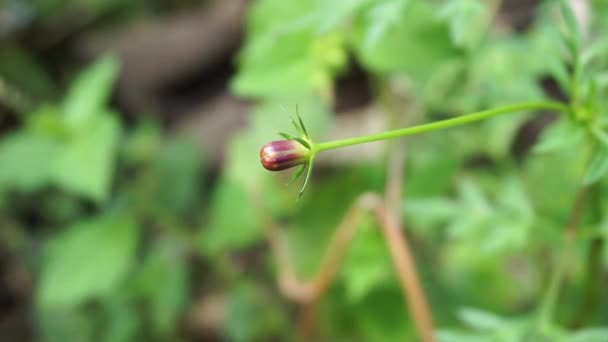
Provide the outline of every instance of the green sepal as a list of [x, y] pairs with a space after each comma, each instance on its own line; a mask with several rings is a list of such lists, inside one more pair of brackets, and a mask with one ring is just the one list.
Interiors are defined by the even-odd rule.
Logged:
[[302, 164], [294, 173], [291, 178], [287, 185], [288, 186], [292, 184], [302, 175], [304, 170], [305, 170], [307, 164]]
[[301, 188], [299, 193], [298, 198], [301, 198], [311, 176], [314, 163], [314, 156], [312, 156], [308, 164], [308, 168], [306, 176], [303, 184]]
[[302, 138], [296, 137], [287, 133], [282, 132], [278, 132], [278, 134], [288, 140], [292, 140], [296, 141], [302, 145], [306, 148], [310, 150], [311, 148], [310, 143], [304, 139]]
[[290, 120], [292, 124], [293, 125], [300, 136], [305, 136], [304, 133], [304, 131], [302, 129], [295, 120], [291, 117], [290, 116]]
[[297, 104], [296, 107], [296, 115], [298, 119], [299, 124], [303, 132], [305, 138], [309, 138], [307, 131], [299, 113], [299, 110]]
[[301, 138], [295, 138], [293, 139], [299, 142], [299, 143], [305, 147], [310, 150], [311, 148], [310, 144], [305, 140]]
[[287, 133], [282, 132], [278, 132], [279, 135], [288, 140], [296, 140], [296, 137]]

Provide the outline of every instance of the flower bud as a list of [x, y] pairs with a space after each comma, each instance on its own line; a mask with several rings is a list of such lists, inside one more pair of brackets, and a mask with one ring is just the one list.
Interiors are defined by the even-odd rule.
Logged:
[[268, 170], [273, 171], [278, 171], [287, 169], [299, 165], [307, 163], [309, 158], [310, 151], [304, 146], [297, 141], [293, 140], [282, 140], [271, 142], [263, 146], [260, 152], [260, 157], [262, 165]]

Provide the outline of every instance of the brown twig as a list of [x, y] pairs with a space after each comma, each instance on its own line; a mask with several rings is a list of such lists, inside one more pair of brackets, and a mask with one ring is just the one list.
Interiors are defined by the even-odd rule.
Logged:
[[286, 297], [303, 305], [303, 313], [310, 318], [310, 310], [314, 308], [314, 303], [318, 302], [332, 283], [343, 262], [360, 220], [365, 212], [372, 211], [377, 219], [384, 238], [389, 248], [392, 258], [406, 302], [419, 335], [422, 341], [435, 341], [432, 317], [423, 291], [417, 276], [414, 263], [406, 239], [401, 230], [397, 220], [388, 210], [384, 204], [381, 196], [371, 193], [367, 193], [360, 196], [351, 207], [333, 236], [318, 272], [311, 280], [306, 282], [298, 279], [285, 241], [279, 229], [275, 226], [268, 231], [268, 235], [271, 247], [277, 261], [279, 270], [279, 276], [278, 281], [280, 290]]

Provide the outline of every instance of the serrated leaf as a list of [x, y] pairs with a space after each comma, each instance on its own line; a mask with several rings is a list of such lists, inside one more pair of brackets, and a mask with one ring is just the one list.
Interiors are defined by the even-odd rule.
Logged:
[[134, 219], [130, 216], [118, 214], [108, 214], [79, 222], [67, 228], [48, 243], [45, 255], [37, 298], [38, 305], [44, 309], [74, 307], [88, 300], [98, 298], [109, 295], [124, 278], [131, 266], [136, 249], [139, 233], [138, 227]]
[[605, 176], [608, 171], [608, 149], [603, 145], [598, 145], [597, 149], [594, 154], [593, 158], [586, 172], [583, 182], [586, 185], [590, 185], [598, 181]]
[[80, 128], [79, 126], [103, 110], [109, 98], [119, 70], [119, 64], [117, 59], [107, 56], [98, 60], [78, 75], [72, 84], [64, 100], [63, 109], [65, 120], [70, 126]]

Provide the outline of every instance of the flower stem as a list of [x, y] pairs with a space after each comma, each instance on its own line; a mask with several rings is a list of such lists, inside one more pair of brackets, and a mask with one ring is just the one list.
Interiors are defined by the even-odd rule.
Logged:
[[315, 144], [314, 147], [315, 153], [327, 150], [359, 144], [413, 135], [458, 126], [492, 117], [497, 115], [515, 112], [533, 110], [553, 110], [566, 112], [570, 109], [568, 106], [559, 102], [551, 101], [542, 101], [540, 102], [532, 102], [510, 105], [468, 114], [453, 118], [425, 124], [394, 130], [358, 137]]

